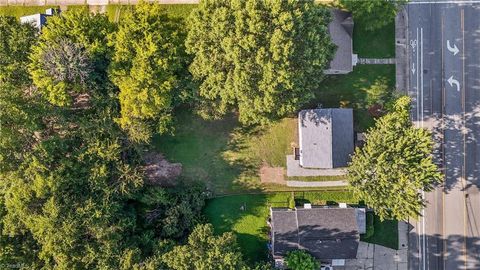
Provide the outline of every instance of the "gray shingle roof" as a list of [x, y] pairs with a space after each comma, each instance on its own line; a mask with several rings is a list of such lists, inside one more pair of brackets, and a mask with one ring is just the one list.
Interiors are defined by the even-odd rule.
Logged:
[[351, 13], [347, 12], [337, 9], [331, 9], [331, 14], [332, 20], [328, 26], [330, 36], [333, 42], [337, 47], [337, 49], [334, 58], [330, 63], [330, 70], [340, 70], [349, 72], [353, 70], [352, 58], [353, 50], [353, 41], [352, 43], [353, 27], [354, 25]]
[[354, 148], [353, 119], [353, 109], [335, 108], [333, 109], [320, 109], [304, 110], [300, 111], [298, 119], [299, 123], [300, 164], [303, 168], [323, 168], [321, 169], [343, 167], [347, 166]]
[[357, 253], [359, 239], [359, 235], [356, 217], [356, 213], [354, 208], [315, 208], [307, 209], [300, 208], [294, 211], [285, 209], [271, 208], [272, 242], [273, 255], [276, 257], [284, 257], [288, 251], [299, 249], [305, 249], [318, 259], [344, 259], [355, 258]]

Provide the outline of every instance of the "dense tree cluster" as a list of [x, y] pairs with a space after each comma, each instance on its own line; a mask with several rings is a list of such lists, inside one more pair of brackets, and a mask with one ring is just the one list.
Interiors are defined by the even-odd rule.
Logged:
[[119, 28], [111, 42], [115, 51], [111, 68], [111, 77], [113, 81], [120, 89], [119, 97], [121, 108], [120, 126], [129, 132], [131, 138], [136, 141], [148, 141], [154, 132], [163, 133], [168, 130], [172, 120], [172, 109], [190, 95], [188, 90], [189, 84], [189, 75], [187, 71], [187, 58], [184, 47], [185, 31], [178, 19], [169, 18], [159, 5], [151, 4], [144, 4], [138, 6], [121, 21]]
[[432, 159], [433, 142], [430, 132], [425, 129], [413, 127], [409, 117], [410, 107], [410, 97], [401, 97], [394, 103], [392, 111], [377, 120], [375, 126], [367, 132], [365, 147], [357, 148], [353, 156], [348, 171], [349, 182], [354, 192], [370, 207], [374, 208], [375, 212], [382, 220], [393, 218], [406, 221], [409, 217], [417, 217], [425, 203], [419, 191], [423, 190], [427, 191], [431, 190], [433, 185], [441, 180], [441, 175], [437, 166]]
[[330, 21], [329, 11], [325, 7], [315, 4], [311, 1], [290, 1], [220, 0], [218, 1], [201, 1], [198, 8], [190, 15], [188, 36], [186, 41], [187, 51], [195, 56], [189, 69], [194, 78], [199, 81], [200, 110], [204, 116], [219, 117], [232, 110], [238, 111], [240, 123], [248, 124], [261, 124], [294, 112], [313, 97], [313, 91], [317, 89], [324, 76], [323, 71], [333, 56], [335, 48], [329, 37], [327, 26]]
[[[206, 195], [202, 186], [190, 185], [167, 189], [146, 185], [141, 167], [144, 145], [135, 144], [115, 121], [120, 115], [115, 85], [108, 80], [107, 68], [111, 61], [112, 49], [106, 42], [113, 28], [104, 15], [93, 15], [84, 10], [75, 10], [52, 18], [39, 36], [32, 26], [20, 24], [15, 18], [0, 17], [1, 36], [8, 42], [0, 42], [0, 54], [8, 56], [2, 59], [0, 90], [0, 119], [1, 123], [0, 150], [0, 264], [21, 265], [29, 269], [131, 269], [145, 265], [154, 265], [154, 252], [173, 247], [174, 241], [183, 238], [198, 223], [203, 221], [201, 213]], [[80, 106], [81, 98], [86, 98], [86, 105]]]
[[[212, 225], [201, 225], [205, 221], [201, 213], [207, 194], [203, 185], [189, 182], [167, 188], [145, 181], [144, 154], [152, 150], [148, 143], [153, 134], [173, 130], [172, 116], [178, 106], [187, 105], [210, 115], [221, 115], [235, 110], [244, 124], [264, 123], [292, 112], [309, 100], [323, 77], [323, 71], [335, 50], [327, 34], [328, 11], [308, 1], [203, 1], [188, 22], [167, 16], [157, 4], [142, 3], [132, 8], [118, 24], [110, 22], [105, 15], [91, 13], [86, 9], [73, 9], [51, 17], [41, 32], [11, 17], [0, 17], [0, 265], [14, 264], [31, 269], [250, 269], [239, 251], [233, 233], [214, 235]], [[253, 269], [270, 269], [269, 264], [260, 264]]]

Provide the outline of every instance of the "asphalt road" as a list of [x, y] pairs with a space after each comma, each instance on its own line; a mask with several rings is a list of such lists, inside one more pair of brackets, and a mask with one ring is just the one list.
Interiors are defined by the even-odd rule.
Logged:
[[421, 218], [413, 224], [415, 227], [410, 234], [409, 269], [480, 269], [480, 104], [480, 1], [442, 1], [432, 2], [420, 0], [413, 0], [406, 6], [408, 17], [408, 31], [409, 83], [408, 92], [413, 98], [412, 119], [418, 126], [431, 129], [437, 143], [435, 153], [436, 161], [444, 169], [445, 181], [433, 191], [423, 194], [428, 202]]

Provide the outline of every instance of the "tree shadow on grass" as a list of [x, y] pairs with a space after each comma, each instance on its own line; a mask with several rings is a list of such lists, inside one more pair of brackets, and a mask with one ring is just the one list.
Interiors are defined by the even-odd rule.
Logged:
[[204, 213], [210, 223], [212, 223], [215, 229], [215, 233], [234, 232], [241, 250], [244, 255], [245, 259], [251, 263], [257, 262], [265, 259], [267, 254], [268, 232], [267, 220], [269, 215], [269, 206], [268, 195], [260, 194], [258, 195], [242, 195], [228, 196], [211, 199], [207, 202]]
[[247, 190], [260, 190], [258, 179], [254, 179], [253, 171], [255, 171], [255, 165], [252, 161], [237, 154], [244, 150], [244, 145], [235, 142], [235, 135], [238, 131], [239, 125], [236, 117], [232, 115], [227, 116], [220, 120], [205, 120], [191, 112], [187, 110], [177, 112], [174, 123], [175, 129], [172, 134], [164, 135], [158, 135], [153, 138], [152, 143], [156, 150], [164, 154], [169, 161], [181, 163], [183, 168], [182, 177], [188, 180], [199, 180], [205, 182], [208, 188], [212, 190], [215, 194], [222, 194], [242, 191]]

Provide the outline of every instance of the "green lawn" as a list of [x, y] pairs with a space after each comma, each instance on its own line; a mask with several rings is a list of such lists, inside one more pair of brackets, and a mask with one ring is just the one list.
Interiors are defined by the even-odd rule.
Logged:
[[[195, 4], [162, 4], [162, 8], [169, 14], [174, 17], [181, 18], [187, 18], [190, 13], [197, 5]], [[106, 8], [107, 17], [108, 15], [110, 21], [116, 21], [120, 20], [123, 14], [133, 7], [130, 5], [108, 5]]]
[[[265, 259], [267, 255], [268, 228], [266, 223], [269, 213], [269, 207], [288, 207], [288, 199], [291, 195], [290, 191], [282, 193], [251, 195], [242, 195], [221, 197], [212, 199], [208, 201], [204, 212], [209, 222], [213, 224], [216, 233], [221, 233], [229, 231], [233, 231], [238, 237], [238, 242], [243, 253], [250, 262], [255, 262]], [[354, 204], [358, 203], [350, 192], [342, 191], [333, 192], [295, 192], [296, 203], [300, 205], [307, 202], [318, 205], [323, 204], [332, 204], [336, 202], [345, 202]], [[240, 210], [243, 206], [245, 210]]]
[[296, 119], [287, 118], [267, 126], [248, 130], [240, 128], [234, 116], [226, 116], [223, 120], [211, 121], [204, 120], [184, 109], [176, 113], [174, 135], [154, 136], [153, 145], [171, 161], [183, 163], [183, 176], [188, 180], [202, 180], [217, 194], [249, 192], [282, 188], [273, 185], [267, 186], [261, 186], [258, 174], [260, 166], [264, 163], [273, 166], [285, 166], [285, 155], [291, 151], [291, 145], [296, 139]]
[[387, 220], [381, 221], [379, 217], [375, 215], [367, 215], [367, 224], [372, 222], [370, 219], [373, 217], [373, 223], [374, 234], [370, 237], [366, 238], [363, 236], [361, 236], [361, 240], [367, 242], [382, 245], [394, 249], [398, 249], [398, 221], [394, 220]]
[[49, 6], [1, 6], [0, 9], [0, 16], [13, 16], [18, 18], [22, 16], [35, 14], [38, 13], [45, 13], [45, 10], [49, 8], [58, 8], [58, 6], [51, 5]]
[[357, 65], [351, 73], [344, 75], [332, 75], [328, 76], [316, 93], [316, 99], [308, 106], [313, 107], [321, 104], [323, 108], [332, 107], [346, 107], [354, 109], [355, 130], [360, 131], [364, 131], [373, 125], [374, 121], [367, 111], [368, 107], [366, 103], [367, 95], [366, 90], [374, 83], [385, 78], [392, 92], [395, 85], [395, 65]]
[[[25, 15], [29, 15], [37, 13], [44, 13], [46, 9], [51, 8], [59, 8], [59, 6], [0, 6], [0, 15], [8, 15], [13, 16], [18, 18]], [[174, 17], [181, 18], [186, 18], [190, 13], [197, 5], [193, 4], [165, 4], [161, 6], [167, 13]], [[133, 7], [130, 5], [107, 5], [105, 11], [110, 21], [118, 21], [125, 12], [126, 12]], [[88, 5], [69, 5], [66, 9], [77, 9], [88, 8]]]
[[367, 31], [363, 25], [359, 22], [355, 22], [354, 28], [353, 39], [353, 47], [354, 53], [357, 53], [360, 58], [388, 58], [395, 57], [395, 25], [393, 20], [391, 23], [380, 29], [373, 31]]

